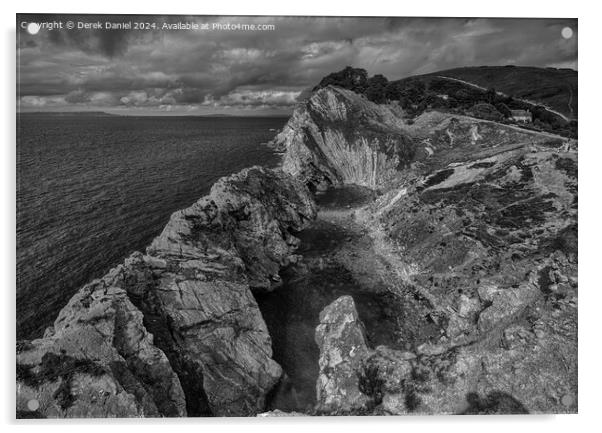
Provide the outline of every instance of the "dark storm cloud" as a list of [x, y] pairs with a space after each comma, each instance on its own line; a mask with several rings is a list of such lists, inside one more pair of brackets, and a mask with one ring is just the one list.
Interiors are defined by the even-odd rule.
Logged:
[[98, 30], [74, 30], [70, 32], [65, 32], [55, 31], [49, 32], [49, 40], [57, 46], [72, 47], [76, 47], [87, 53], [98, 53], [109, 58], [124, 54], [127, 50], [129, 36], [132, 33], [125, 30], [106, 31]]
[[[127, 50], [130, 41], [139, 42], [152, 42], [151, 32], [135, 32], [127, 30], [117, 29], [109, 31], [98, 29], [81, 29], [77, 27], [71, 30], [55, 30], [47, 32], [47, 40], [56, 46], [64, 49], [77, 48], [88, 54], [98, 54], [110, 58], [123, 55]], [[39, 22], [67, 21], [78, 22], [99, 22], [103, 23], [107, 21], [107, 16], [101, 15], [75, 15], [71, 14], [59, 15], [42, 15], [24, 14], [19, 17], [18, 21]], [[145, 20], [145, 16], [127, 16], [127, 20]], [[27, 37], [28, 33], [24, 28], [17, 27], [21, 37]]]
[[[19, 21], [42, 22], [57, 20], [114, 22], [127, 21], [166, 23], [186, 22], [215, 23], [274, 24], [274, 31], [144, 31], [110, 30], [42, 30], [34, 36], [20, 28], [17, 46], [19, 53], [19, 96], [22, 109], [91, 109], [95, 107], [112, 107], [118, 109], [193, 111], [204, 112], [243, 109], [286, 111], [325, 75], [349, 65], [366, 68], [370, 74], [381, 73], [391, 79], [465, 65], [500, 65], [509, 64], [576, 68], [577, 52], [577, 20], [372, 18], [252, 17], [192, 17], [96, 16], [20, 16]], [[561, 29], [567, 26], [573, 28], [574, 34], [570, 39], [561, 38]]]

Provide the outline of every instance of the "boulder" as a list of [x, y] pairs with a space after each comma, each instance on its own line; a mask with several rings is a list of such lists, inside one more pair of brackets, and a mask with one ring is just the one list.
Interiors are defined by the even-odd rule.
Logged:
[[349, 296], [342, 296], [326, 307], [320, 314], [320, 323], [316, 329], [315, 340], [320, 350], [319, 363], [319, 374], [316, 386], [318, 412], [332, 414], [351, 414], [360, 412], [366, 409], [370, 400], [369, 396], [360, 391], [360, 381], [363, 362], [369, 352], [365, 339], [363, 327], [358, 315], [353, 299]]

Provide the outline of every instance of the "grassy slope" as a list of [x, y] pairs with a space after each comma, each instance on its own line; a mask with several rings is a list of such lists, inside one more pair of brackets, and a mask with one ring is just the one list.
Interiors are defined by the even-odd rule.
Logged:
[[577, 95], [577, 71], [566, 69], [508, 66], [483, 66], [479, 67], [463, 67], [426, 74], [418, 77], [427, 78], [431, 76], [445, 76], [459, 79], [488, 88], [493, 87], [497, 90], [516, 97], [542, 103], [564, 114], [570, 118], [577, 118]]

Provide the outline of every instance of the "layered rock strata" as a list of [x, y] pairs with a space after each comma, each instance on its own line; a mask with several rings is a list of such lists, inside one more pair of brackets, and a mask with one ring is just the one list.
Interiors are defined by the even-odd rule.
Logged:
[[334, 87], [328, 87], [315, 92], [306, 102], [299, 105], [295, 110], [288, 123], [272, 142], [273, 146], [284, 151], [283, 169], [317, 189], [349, 183], [375, 188], [386, 185], [413, 157], [414, 147], [412, 140], [402, 128], [403, 124], [394, 108], [374, 104], [354, 92]]

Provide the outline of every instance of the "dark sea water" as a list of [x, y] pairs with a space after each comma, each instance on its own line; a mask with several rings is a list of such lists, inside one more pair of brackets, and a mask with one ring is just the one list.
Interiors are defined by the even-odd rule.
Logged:
[[279, 158], [263, 144], [271, 139], [286, 122], [284, 118], [123, 117], [111, 116], [26, 114], [19, 117], [17, 127], [17, 338], [39, 337], [72, 295], [90, 280], [101, 276], [135, 250], [143, 250], [162, 229], [173, 212], [191, 204], [206, 193], [217, 179], [252, 165], [275, 166]]

